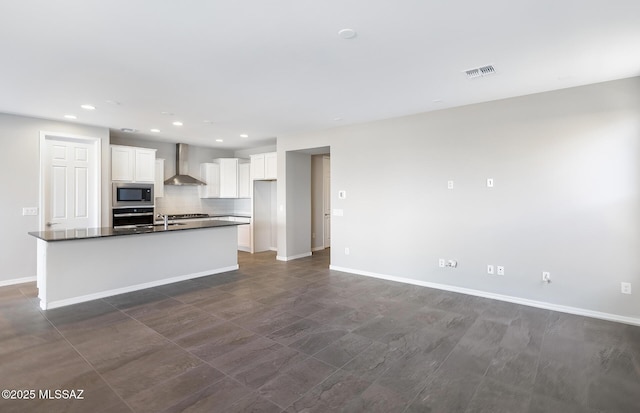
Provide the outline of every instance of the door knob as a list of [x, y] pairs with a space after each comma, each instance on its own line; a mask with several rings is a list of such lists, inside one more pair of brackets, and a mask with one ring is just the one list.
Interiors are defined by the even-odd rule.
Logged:
[[46, 226], [49, 227], [54, 226], [52, 225], [57, 225], [60, 223], [52, 222], [47, 222]]

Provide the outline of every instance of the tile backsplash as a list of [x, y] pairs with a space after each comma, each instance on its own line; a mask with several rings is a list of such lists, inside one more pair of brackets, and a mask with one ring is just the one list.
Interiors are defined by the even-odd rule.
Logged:
[[177, 186], [165, 185], [164, 190], [164, 197], [155, 199], [155, 212], [165, 214], [199, 213], [216, 214], [251, 214], [251, 199], [200, 199], [197, 186]]

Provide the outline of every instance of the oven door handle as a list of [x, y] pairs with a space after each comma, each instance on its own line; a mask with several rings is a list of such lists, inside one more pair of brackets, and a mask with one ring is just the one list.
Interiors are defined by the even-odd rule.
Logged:
[[130, 217], [149, 216], [153, 216], [153, 213], [151, 212], [147, 212], [149, 213], [129, 213], [113, 214], [114, 219], [115, 218], [126, 217]]

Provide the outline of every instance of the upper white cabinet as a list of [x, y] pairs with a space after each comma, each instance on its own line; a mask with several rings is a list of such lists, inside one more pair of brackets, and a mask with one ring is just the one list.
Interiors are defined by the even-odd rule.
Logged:
[[155, 183], [155, 161], [156, 149], [111, 145], [111, 179], [114, 181]]
[[206, 185], [198, 187], [199, 194], [200, 198], [215, 198], [220, 197], [220, 167], [218, 164], [210, 163], [204, 163], [200, 165], [200, 178]]
[[164, 165], [165, 159], [155, 159], [155, 174], [154, 195], [156, 198], [160, 197], [164, 197]]
[[199, 187], [200, 198], [232, 198], [249, 197], [248, 184], [249, 171], [245, 169], [245, 160], [234, 158], [221, 158], [214, 159], [212, 163], [207, 163], [201, 164], [200, 175], [207, 185]]
[[250, 174], [251, 168], [251, 163], [240, 163], [238, 166], [238, 198], [251, 198], [251, 178]]
[[273, 180], [277, 179], [277, 153], [275, 152], [269, 153], [251, 155], [251, 171], [253, 180]]
[[265, 179], [277, 179], [277, 152], [267, 153], [265, 155]]
[[220, 197], [225, 198], [238, 198], [238, 158], [222, 158], [220, 159], [214, 159], [214, 163], [218, 163], [220, 166]]

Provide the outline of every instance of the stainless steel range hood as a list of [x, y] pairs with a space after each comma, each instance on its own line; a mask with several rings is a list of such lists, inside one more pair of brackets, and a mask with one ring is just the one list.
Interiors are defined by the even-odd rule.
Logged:
[[176, 175], [164, 181], [164, 185], [175, 185], [179, 186], [184, 185], [206, 185], [205, 183], [195, 178], [188, 175], [188, 145], [179, 143], [176, 146]]

